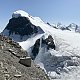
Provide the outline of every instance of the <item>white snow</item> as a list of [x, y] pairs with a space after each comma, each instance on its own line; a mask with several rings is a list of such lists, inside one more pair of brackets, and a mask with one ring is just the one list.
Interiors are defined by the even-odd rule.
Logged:
[[22, 16], [23, 17], [28, 17], [29, 15], [29, 14], [22, 10], [17, 10], [19, 11], [15, 11], [12, 15], [13, 18], [17, 18]]
[[34, 17], [35, 20], [40, 22], [43, 23], [43, 21], [38, 17]]
[[35, 44], [36, 40], [40, 38], [43, 34], [39, 34], [36, 36], [34, 36], [26, 40], [27, 41], [19, 42], [19, 44], [24, 48], [22, 49], [27, 50]]

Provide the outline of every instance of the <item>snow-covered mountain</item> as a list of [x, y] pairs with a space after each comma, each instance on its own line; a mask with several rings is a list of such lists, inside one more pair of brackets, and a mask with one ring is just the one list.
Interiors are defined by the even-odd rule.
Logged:
[[58, 29], [71, 31], [80, 33], [80, 26], [76, 25], [78, 24], [73, 23], [69, 24], [69, 26], [62, 25], [61, 23], [58, 23], [54, 25], [55, 24], [46, 23], [49, 25], [53, 27], [54, 28]]
[[77, 25], [73, 23], [69, 25], [68, 28], [71, 32], [72, 31], [79, 32], [80, 34], [80, 26]]
[[[9, 21], [9, 22], [3, 32], [5, 34], [3, 35], [9, 36], [15, 40], [16, 41], [20, 41], [18, 42], [23, 41], [24, 41], [30, 37], [36, 35], [37, 34], [41, 34], [45, 32], [38, 26], [33, 24], [31, 21], [34, 20], [36, 21], [38, 18], [33, 17], [35, 18], [32, 17], [27, 13], [21, 10], [17, 11], [12, 14], [12, 17]], [[40, 19], [39, 18], [39, 20], [40, 20]]]
[[[80, 78], [80, 47], [80, 33], [75, 33], [75, 31], [57, 29], [53, 27], [52, 27], [44, 22], [38, 17], [34, 17], [25, 12], [21, 10], [17, 10], [19, 11], [14, 12], [11, 19], [10, 19], [8, 24], [2, 33], [3, 35], [11, 37], [12, 39], [16, 41], [21, 45], [23, 49], [27, 50], [27, 51], [32, 58], [33, 58], [35, 63], [41, 67], [43, 69], [44, 69], [47, 74], [50, 78], [51, 80], [55, 79], [60, 80], [79, 80]], [[72, 29], [72, 25], [71, 25], [67, 28]]]
[[76, 31], [78, 27], [79, 26], [73, 23], [69, 25], [68, 28], [69, 28]]

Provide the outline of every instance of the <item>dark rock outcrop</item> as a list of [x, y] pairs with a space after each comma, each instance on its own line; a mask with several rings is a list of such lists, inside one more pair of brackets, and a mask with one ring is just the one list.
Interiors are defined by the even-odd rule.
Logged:
[[[41, 45], [45, 45], [43, 46], [44, 48], [46, 44], [47, 48], [48, 51], [50, 48], [55, 50], [55, 47], [54, 40], [50, 34], [48, 37], [49, 38], [43, 39], [44, 38], [40, 39], [36, 40], [35, 44], [34, 45], [32, 50], [33, 58], [31, 59], [35, 59], [35, 58], [38, 54], [39, 53], [40, 45]], [[41, 40], [43, 40], [41, 42], [43, 43], [40, 44], [40, 40]]]
[[47, 49], [49, 49], [50, 48], [55, 50], [55, 47], [54, 40], [50, 34], [47, 39], [46, 37], [45, 41], [44, 39], [46, 46], [47, 44]]
[[34, 25], [32, 24], [28, 18], [24, 17], [17, 17], [19, 18], [14, 18], [10, 19], [8, 24], [7, 25], [6, 29], [10, 30], [9, 31], [9, 36], [14, 33], [17, 34], [21, 35], [22, 36], [26, 35], [30, 35], [34, 33], [38, 33], [38, 28]]
[[36, 57], [39, 51], [40, 43], [40, 39], [38, 39], [35, 43], [33, 48], [32, 51], [34, 58]]

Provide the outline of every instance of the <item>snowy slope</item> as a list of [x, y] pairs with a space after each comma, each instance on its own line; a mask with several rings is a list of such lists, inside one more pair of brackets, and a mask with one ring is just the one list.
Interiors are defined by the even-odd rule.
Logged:
[[30, 15], [24, 11], [20, 10], [13, 12], [12, 17], [13, 18], [24, 17], [29, 17]]
[[[69, 32], [71, 31], [64, 31], [57, 29], [55, 29], [46, 25], [47, 24], [39, 24], [45, 26], [41, 28], [46, 31], [44, 32], [51, 34], [55, 40], [56, 45], [57, 49], [56, 50], [58, 51], [51, 50], [47, 52], [46, 53], [44, 48], [41, 49], [40, 54], [39, 53], [35, 60], [35, 62], [39, 65], [44, 69], [45, 67], [46, 71], [50, 77], [51, 79], [55, 79], [58, 78], [56, 79], [67, 80], [73, 80], [77, 79], [79, 80], [80, 78], [78, 77], [80, 77], [77, 72], [80, 67], [75, 67], [75, 64], [74, 64], [73, 60], [75, 59], [76, 63], [78, 63], [77, 59], [78, 60], [80, 61], [80, 58], [79, 58], [75, 56], [80, 56], [80, 44], [79, 46], [80, 42], [80, 35], [79, 33], [75, 33], [74, 31]], [[71, 61], [74, 65], [72, 66], [68, 66], [68, 67], [66, 66], [67, 62], [65, 62], [69, 60], [68, 57], [72, 59]], [[58, 62], [58, 59], [61, 59], [61, 62], [58, 63], [54, 62], [56, 61], [53, 61], [53, 59], [57, 59], [55, 60]], [[64, 64], [64, 66], [65, 67], [61, 68], [62, 65], [59, 65], [57, 64]], [[55, 72], [58, 72], [62, 75], [59, 75]], [[64, 62], [63, 55], [65, 59], [66, 58]], [[57, 65], [59, 66], [60, 67], [55, 66], [53, 65]], [[69, 62], [68, 62], [68, 63], [72, 64]], [[75, 57], [70, 57], [73, 56]], [[76, 77], [75, 75], [76, 73]], [[68, 77], [69, 75], [69, 79]], [[56, 55], [56, 58], [55, 57]], [[59, 68], [61, 69], [58, 69]], [[80, 71], [79, 72], [80, 74]]]
[[[26, 40], [24, 41], [20, 41], [19, 43], [23, 48], [24, 49], [28, 51], [30, 55], [32, 53], [30, 52], [32, 48], [31, 47], [35, 44], [36, 40], [43, 37], [46, 38], [49, 34], [52, 35], [52, 36], [54, 39], [56, 47], [56, 50], [52, 49], [47, 50], [46, 47], [40, 46], [38, 55], [36, 57], [34, 61], [37, 65], [38, 65], [43, 69], [44, 69], [46, 73], [47, 73], [51, 80], [55, 79], [58, 80], [77, 80], [75, 79], [79, 80], [80, 78], [79, 73], [80, 75], [80, 34], [78, 33], [73, 32], [75, 31], [66, 31], [68, 30], [63, 31], [59, 29], [54, 29], [56, 28], [51, 27], [43, 22], [39, 17], [33, 17], [27, 13], [21, 10], [17, 10], [19, 11], [14, 12], [12, 16], [14, 18], [23, 17], [27, 17], [33, 25], [37, 26], [41, 26], [39, 27], [46, 33], [36, 34], [35, 34], [30, 37], [26, 38]], [[19, 39], [17, 35], [13, 34], [14, 35], [11, 35], [13, 39], [15, 38]], [[1, 33], [3, 34], [7, 34], [10, 33], [6, 30], [5, 30]], [[24, 36], [24, 38], [26, 37], [28, 36]]]

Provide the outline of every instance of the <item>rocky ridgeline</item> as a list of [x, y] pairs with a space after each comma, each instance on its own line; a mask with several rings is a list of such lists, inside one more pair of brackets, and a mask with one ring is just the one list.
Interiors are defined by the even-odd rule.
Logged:
[[31, 67], [28, 67], [24, 65], [21, 64], [25, 63], [26, 64], [23, 60], [24, 60], [24, 58], [28, 57], [29, 60], [29, 58], [27, 52], [22, 49], [20, 45], [19, 47], [19, 44], [13, 41], [11, 38], [2, 36], [1, 34], [0, 37], [0, 80], [49, 80], [47, 76], [45, 75], [44, 71], [35, 65], [34, 64], [32, 60], [31, 61]]
[[[24, 51], [18, 43], [12, 40], [11, 38], [2, 35], [0, 35], [0, 40], [1, 40], [1, 42], [6, 42], [8, 44], [12, 45], [15, 49], [17, 49], [17, 51], [13, 49], [9, 48], [8, 47], [6, 48], [6, 46], [9, 46], [4, 44], [4, 43], [3, 44], [0, 44], [0, 46], [2, 49], [5, 49], [8, 50], [8, 51], [13, 52], [15, 53], [15, 56], [16, 56], [20, 58], [20, 57], [25, 57], [28, 56], [28, 53], [26, 51]], [[8, 49], [7, 48], [8, 48]]]

